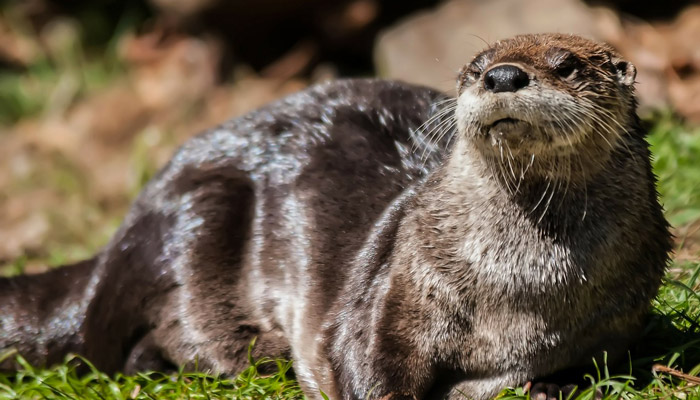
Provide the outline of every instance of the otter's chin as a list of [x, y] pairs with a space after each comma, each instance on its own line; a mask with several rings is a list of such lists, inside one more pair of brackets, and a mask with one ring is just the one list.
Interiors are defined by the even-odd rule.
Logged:
[[522, 142], [532, 128], [530, 124], [525, 121], [513, 118], [507, 117], [498, 120], [489, 125], [486, 126], [486, 130], [487, 136], [491, 138], [492, 141], [502, 140], [506, 140], [509, 142]]
[[511, 117], [501, 118], [483, 126], [481, 140], [487, 151], [493, 151], [499, 153], [506, 148], [511, 156], [522, 152], [531, 153], [533, 149], [541, 147], [541, 144], [535, 143], [538, 135], [534, 134], [532, 125], [526, 121]]

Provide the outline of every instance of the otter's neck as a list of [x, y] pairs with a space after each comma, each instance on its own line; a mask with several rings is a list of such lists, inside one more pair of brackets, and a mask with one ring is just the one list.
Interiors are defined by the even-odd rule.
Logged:
[[[527, 175], [517, 192], [510, 191], [491, 166], [473, 152], [459, 153], [460, 148], [457, 144], [445, 162], [432, 173], [420, 189], [402, 227], [402, 236], [411, 238], [411, 249], [406, 249], [407, 259], [402, 261], [417, 286], [423, 287], [422, 281], [430, 282], [430, 278], [413, 265], [432, 264], [431, 271], [447, 271], [447, 279], [454, 284], [450, 290], [459, 290], [474, 279], [487, 280], [501, 289], [531, 291], [544, 280], [551, 289], [559, 282], [582, 282], [590, 277], [590, 269], [599, 265], [588, 261], [613, 248], [620, 254], [614, 260], [627, 260], [638, 248], [640, 241], [622, 233], [630, 227], [640, 228], [643, 221], [651, 219], [662, 220], [649, 183], [649, 167], [644, 140], [636, 140], [629, 151], [623, 148], [615, 150], [607, 162], [583, 184], [579, 182], [560, 182], [536, 175]], [[523, 284], [514, 289], [514, 279]], [[558, 289], [549, 293], [556, 298]], [[478, 278], [469, 277], [476, 273]]]
[[553, 218], [562, 222], [561, 213], [566, 213], [566, 220], [585, 219], [587, 190], [598, 175], [605, 174], [610, 167], [609, 157], [591, 157], [593, 161], [567, 156], [560, 159], [547, 159], [535, 157], [504, 155], [502, 159], [499, 155], [484, 154], [464, 141], [458, 142], [439, 173], [440, 191], [456, 194], [456, 201], [474, 205], [479, 204], [479, 209], [493, 209], [496, 213], [506, 207], [509, 213], [517, 213], [537, 221], [545, 221]]

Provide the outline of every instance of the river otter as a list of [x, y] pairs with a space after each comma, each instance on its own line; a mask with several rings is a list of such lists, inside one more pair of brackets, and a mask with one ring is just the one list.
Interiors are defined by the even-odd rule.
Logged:
[[231, 375], [246, 367], [248, 343], [257, 338], [253, 356], [292, 357], [297, 378], [309, 398], [320, 398], [319, 390], [333, 399], [411, 399], [451, 397], [489, 398], [506, 385], [517, 385], [588, 361], [605, 350], [611, 360], [621, 354], [640, 327], [662, 278], [672, 242], [657, 196], [645, 135], [635, 111], [634, 68], [609, 47], [573, 35], [542, 34], [519, 36], [490, 45], [459, 73], [457, 99], [450, 99], [430, 89], [380, 80], [346, 80], [315, 86], [190, 139], [141, 192], [114, 238], [92, 259], [43, 274], [0, 280], [0, 348], [15, 347], [33, 363], [55, 363], [67, 352], [81, 353], [105, 371], [149, 369], [198, 359], [199, 367]]

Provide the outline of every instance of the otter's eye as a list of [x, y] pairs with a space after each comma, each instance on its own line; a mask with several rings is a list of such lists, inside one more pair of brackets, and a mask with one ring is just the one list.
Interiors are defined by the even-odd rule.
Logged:
[[555, 71], [558, 76], [562, 78], [568, 78], [572, 76], [577, 70], [576, 66], [572, 63], [566, 63], [566, 64], [558, 66]]
[[460, 93], [463, 88], [470, 86], [477, 81], [482, 73], [481, 69], [473, 63], [463, 67], [459, 73], [458, 84], [458, 89]]
[[549, 50], [546, 56], [553, 71], [556, 75], [563, 79], [570, 79], [583, 68], [581, 61], [578, 57], [569, 50], [555, 47]]
[[463, 89], [467, 87], [472, 85], [479, 77], [482, 72], [472, 66], [474, 65], [469, 65], [463, 67], [459, 73], [458, 78], [458, 93], [462, 94], [461, 93]]
[[489, 62], [495, 51], [492, 47], [477, 55], [470, 64], [466, 65], [460, 70], [458, 84], [458, 92], [460, 93], [466, 87], [471, 85], [479, 79]]
[[492, 57], [495, 50], [493, 49], [488, 49], [477, 55], [467, 67], [467, 73], [471, 75], [474, 79], [478, 79], [486, 68]]
[[465, 72], [466, 78], [472, 82], [477, 80], [479, 78], [482, 73], [482, 71], [478, 68], [472, 65], [467, 68]]

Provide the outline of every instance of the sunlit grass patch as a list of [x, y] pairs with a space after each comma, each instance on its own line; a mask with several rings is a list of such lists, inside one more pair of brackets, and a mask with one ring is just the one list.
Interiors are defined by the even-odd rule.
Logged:
[[[12, 68], [0, 68], [0, 126], [9, 125], [25, 118], [41, 114], [62, 114], [76, 99], [84, 94], [107, 86], [125, 73], [125, 69], [117, 53], [116, 44], [123, 33], [132, 28], [129, 24], [125, 23], [118, 26], [113, 35], [112, 39], [102, 45], [100, 51], [88, 51], [85, 45], [85, 38], [91, 32], [83, 32], [83, 26], [78, 21], [66, 18], [57, 18], [39, 32], [33, 31], [28, 21], [16, 21], [11, 25], [15, 30], [14, 34], [24, 37], [41, 50], [30, 60], [28, 65]], [[20, 16], [4, 16], [7, 21]]]
[[[85, 399], [94, 400], [161, 399], [302, 399], [303, 395], [297, 383], [288, 376], [292, 364], [288, 361], [263, 359], [253, 362], [250, 367], [234, 378], [230, 379], [201, 372], [186, 372], [180, 371], [172, 374], [159, 372], [140, 373], [133, 376], [117, 374], [113, 377], [99, 371], [87, 361], [74, 355], [69, 355], [63, 364], [49, 369], [38, 369], [33, 367], [20, 357], [16, 358], [23, 368], [15, 375], [0, 375], [0, 399]], [[274, 364], [277, 372], [267, 375], [259, 373], [260, 368], [267, 364]], [[77, 372], [78, 364], [88, 371]]]
[[653, 162], [654, 170], [658, 177], [658, 188], [666, 211], [666, 215], [672, 225], [679, 226], [700, 219], [700, 127], [693, 127], [682, 123], [676, 118], [669, 114], [659, 114], [655, 120], [650, 132], [649, 139], [653, 156]]

